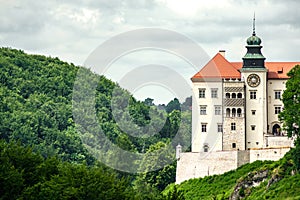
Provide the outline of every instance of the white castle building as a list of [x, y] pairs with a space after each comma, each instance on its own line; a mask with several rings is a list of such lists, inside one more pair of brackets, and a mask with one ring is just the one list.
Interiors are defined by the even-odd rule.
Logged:
[[191, 78], [193, 85], [193, 92], [196, 97], [193, 101], [193, 129], [191, 145], [191, 152], [182, 153], [178, 154], [176, 184], [191, 178], [203, 177], [208, 175], [219, 174], [235, 169], [243, 164], [257, 160], [278, 160], [288, 151], [293, 144], [292, 139], [288, 138], [282, 128], [282, 123], [278, 120], [278, 115], [283, 108], [283, 104], [281, 100], [282, 95], [285, 89], [285, 84], [288, 78], [287, 74], [296, 64], [300, 64], [300, 62], [265, 62], [265, 58], [261, 52], [261, 39], [255, 35], [255, 27], [253, 24], [253, 34], [247, 40], [247, 52], [240, 62], [231, 62], [225, 59], [225, 51], [220, 51], [197, 73]]

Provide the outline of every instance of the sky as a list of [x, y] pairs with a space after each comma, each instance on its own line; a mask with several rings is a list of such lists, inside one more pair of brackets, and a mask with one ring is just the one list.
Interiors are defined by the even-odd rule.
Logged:
[[[144, 34], [148, 37], [154, 37], [154, 41], [171, 41], [180, 46], [175, 39], [180, 35], [185, 36], [202, 48], [202, 52], [189, 51], [201, 58], [196, 67], [176, 53], [159, 49], [136, 49], [132, 51], [122, 52], [121, 56], [116, 57], [102, 73], [114, 81], [119, 82], [122, 87], [122, 81], [128, 84], [124, 79], [135, 80], [135, 68], [154, 65], [165, 66], [179, 74], [190, 84], [189, 78], [220, 50], [226, 50], [226, 58], [230, 61], [240, 61], [246, 51], [246, 39], [252, 34], [252, 20], [255, 11], [256, 25], [256, 34], [262, 39], [263, 53], [267, 61], [299, 61], [300, 31], [300, 14], [299, 10], [300, 2], [296, 0], [255, 0], [251, 1], [233, 0], [217, 0], [213, 1], [185, 0], [87, 0], [83, 1], [75, 0], [46, 0], [42, 1], [30, 0], [0, 0], [0, 46], [21, 49], [28, 53], [57, 57], [67, 62], [92, 68], [87, 61], [92, 53], [104, 43], [109, 40], [115, 41], [115, 48], [102, 51], [101, 55], [115, 51], [129, 42], [116, 41], [116, 37], [125, 33], [146, 28], [152, 30], [151, 28], [173, 31], [168, 37], [158, 37], [153, 34]], [[129, 90], [140, 100], [147, 97], [155, 98], [155, 103], [166, 103], [177, 94], [176, 90], [185, 89], [165, 83], [150, 81], [144, 83], [139, 82], [135, 88]], [[145, 79], [150, 78], [148, 73], [162, 73], [159, 68], [151, 67], [158, 70], [146, 71], [140, 76]], [[168, 79], [170, 72], [161, 77]], [[137, 43], [131, 38], [130, 45]], [[150, 74], [155, 80], [155, 75]], [[174, 82], [174, 78], [169, 80]]]

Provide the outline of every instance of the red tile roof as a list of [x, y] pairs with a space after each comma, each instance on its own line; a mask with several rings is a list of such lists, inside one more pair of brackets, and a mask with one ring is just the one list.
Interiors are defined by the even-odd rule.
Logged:
[[[208, 80], [212, 78], [227, 78], [225, 79], [230, 78], [236, 79], [234, 78], [240, 78], [240, 74], [239, 69], [241, 69], [243, 64], [242, 62], [230, 62], [225, 59], [220, 53], [217, 53], [201, 70], [192, 77], [192, 81], [201, 81]], [[265, 66], [268, 70], [268, 78], [271, 79], [285, 79], [289, 78], [287, 74], [295, 65], [300, 64], [300, 62], [265, 62]]]
[[240, 72], [236, 70], [236, 68], [229, 62], [219, 53], [217, 53], [199, 72], [195, 74], [192, 78], [193, 81], [212, 78], [240, 78]]

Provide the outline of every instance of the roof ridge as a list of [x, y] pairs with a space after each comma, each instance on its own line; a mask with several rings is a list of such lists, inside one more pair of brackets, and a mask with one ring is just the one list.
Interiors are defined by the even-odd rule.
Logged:
[[[236, 78], [240, 78], [241, 76], [239, 69], [241, 69], [243, 65], [243, 61], [237, 62], [239, 61], [231, 62], [229, 61], [219, 52], [213, 56], [202, 68], [202, 69], [195, 74], [191, 79], [193, 81], [204, 81], [210, 79]], [[296, 64], [300, 64], [300, 60], [299, 62], [295, 61], [281, 61], [275, 62], [267, 61], [266, 63], [265, 61], [265, 66], [268, 70], [268, 78], [271, 79], [286, 79], [288, 78], [287, 74]]]
[[240, 73], [223, 55], [218, 52], [215, 56], [206, 63], [203, 68], [192, 77], [192, 79], [197, 79], [210, 78], [214, 77], [215, 78], [227, 78], [231, 76], [234, 78], [238, 78], [240, 77]]

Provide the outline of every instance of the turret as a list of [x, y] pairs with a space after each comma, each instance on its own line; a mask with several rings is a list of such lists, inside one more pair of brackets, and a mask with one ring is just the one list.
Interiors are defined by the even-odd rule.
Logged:
[[247, 40], [247, 44], [246, 49], [247, 47], [247, 52], [245, 56], [243, 58], [243, 69], [246, 68], [265, 68], [264, 61], [265, 61], [265, 57], [262, 55], [261, 50], [262, 46], [259, 44], [261, 44], [261, 40], [257, 35], [256, 37], [255, 28], [255, 17], [254, 15], [253, 24], [253, 31], [252, 36], [250, 36]]

